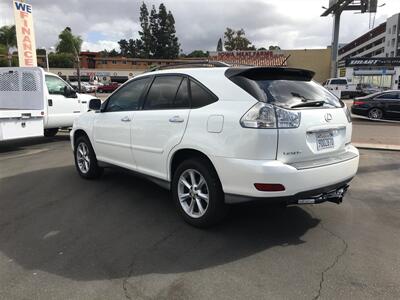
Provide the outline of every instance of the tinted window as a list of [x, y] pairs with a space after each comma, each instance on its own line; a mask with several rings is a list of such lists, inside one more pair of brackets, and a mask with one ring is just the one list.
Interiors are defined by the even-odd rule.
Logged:
[[[289, 108], [295, 105], [310, 101], [325, 101], [325, 107], [341, 107], [339, 100], [336, 97], [323, 87], [313, 81], [293, 80], [251, 80], [251, 82], [256, 83], [258, 87], [258, 89], [254, 95], [259, 101], [270, 103], [280, 106]], [[255, 89], [254, 84], [252, 89]]]
[[398, 93], [385, 93], [376, 97], [378, 99], [398, 99]]
[[197, 83], [192, 80], [190, 80], [191, 92], [191, 104], [192, 108], [196, 108], [205, 106], [217, 101], [219, 99], [214, 95], [208, 91]]
[[174, 107], [174, 101], [178, 91], [180, 85], [183, 77], [177, 76], [160, 76], [156, 77], [150, 89], [145, 102], [144, 109], [151, 110], [151, 109], [155, 110], [160, 109], [168, 109]]
[[64, 93], [64, 89], [67, 85], [64, 81], [59, 78], [54, 76], [46, 75], [45, 77], [46, 85], [48, 89], [49, 94], [54, 94], [63, 95]]
[[143, 93], [145, 88], [149, 82], [151, 78], [144, 78], [133, 81], [129, 83], [124, 86], [113, 95], [110, 98], [107, 102], [107, 106], [106, 110], [107, 112], [136, 110], [139, 108], [141, 97]]
[[188, 80], [185, 78], [184, 78], [181, 83], [177, 93], [173, 104], [173, 108], [189, 108], [190, 106], [189, 100], [188, 85]]
[[330, 84], [335, 85], [346, 85], [347, 83], [347, 81], [343, 79], [335, 79], [331, 80]]

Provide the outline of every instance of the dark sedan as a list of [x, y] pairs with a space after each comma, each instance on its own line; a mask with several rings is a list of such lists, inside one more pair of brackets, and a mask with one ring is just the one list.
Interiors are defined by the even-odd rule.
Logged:
[[378, 120], [381, 119], [400, 119], [400, 91], [396, 90], [387, 91], [376, 93], [363, 97], [359, 97], [354, 99], [351, 109], [352, 114], [364, 116], [369, 118]]

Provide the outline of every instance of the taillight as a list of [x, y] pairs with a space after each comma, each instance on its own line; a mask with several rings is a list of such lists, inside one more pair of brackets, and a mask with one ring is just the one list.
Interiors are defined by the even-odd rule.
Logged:
[[363, 105], [367, 103], [363, 101], [356, 101], [356, 100], [352, 103], [355, 105]]
[[241, 119], [240, 122], [243, 127], [248, 128], [259, 128], [263, 129], [276, 128], [295, 128], [299, 127], [301, 118], [301, 112], [294, 112], [284, 109], [276, 107], [272, 105], [261, 102], [257, 102]]

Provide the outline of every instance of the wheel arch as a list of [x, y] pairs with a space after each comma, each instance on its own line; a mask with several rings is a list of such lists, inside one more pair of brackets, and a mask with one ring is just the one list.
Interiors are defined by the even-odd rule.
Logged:
[[86, 136], [89, 140], [90, 142], [90, 139], [87, 133], [82, 129], [78, 129], [74, 131], [73, 138], [73, 144], [75, 147], [76, 140], [81, 137], [84, 136]]
[[169, 180], [172, 181], [172, 178], [175, 171], [181, 162], [190, 158], [195, 158], [197, 157], [205, 159], [208, 161], [218, 176], [219, 178], [219, 175], [214, 163], [212, 161], [208, 155], [201, 151], [196, 149], [190, 148], [183, 148], [176, 150], [171, 156], [170, 161], [169, 159], [168, 176]]

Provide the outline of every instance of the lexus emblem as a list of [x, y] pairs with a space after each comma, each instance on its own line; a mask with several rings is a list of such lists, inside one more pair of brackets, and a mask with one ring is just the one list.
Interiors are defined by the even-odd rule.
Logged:
[[330, 122], [332, 119], [332, 115], [330, 113], [326, 113], [325, 116], [325, 118], [326, 122]]

